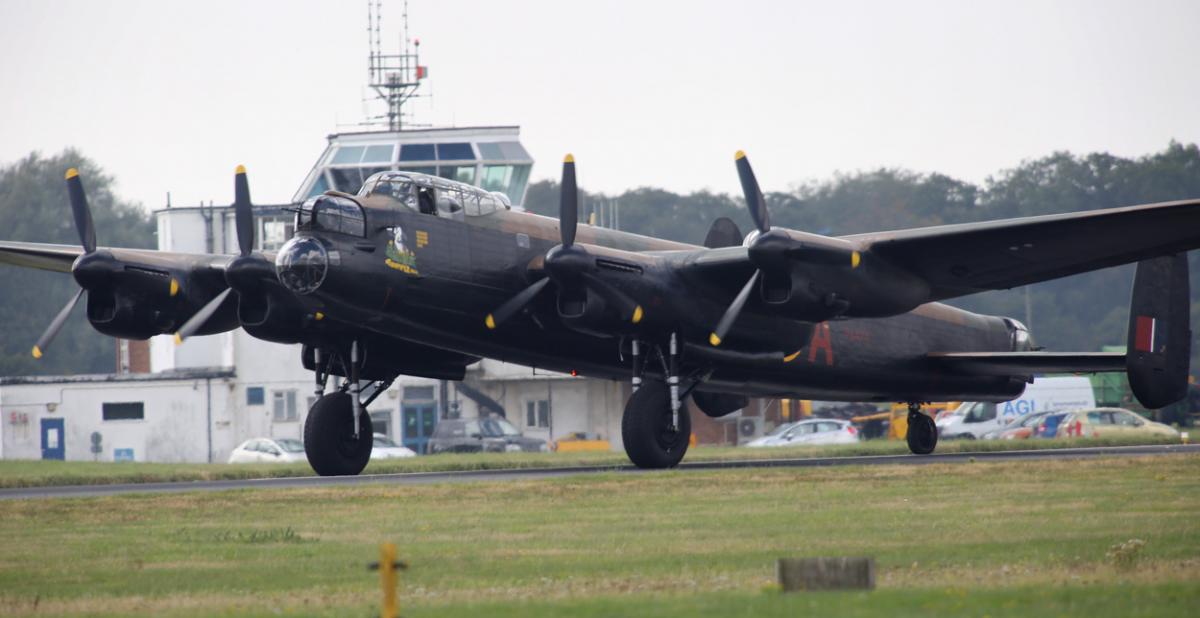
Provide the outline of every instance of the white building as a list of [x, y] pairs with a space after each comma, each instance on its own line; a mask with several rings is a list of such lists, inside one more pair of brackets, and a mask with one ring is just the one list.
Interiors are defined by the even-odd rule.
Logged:
[[[131, 375], [7, 378], [0, 381], [0, 458], [64, 458], [69, 460], [222, 461], [244, 440], [263, 436], [301, 438], [307, 409], [316, 398], [312, 373], [301, 368], [299, 345], [284, 345], [258, 340], [240, 330], [187, 340], [179, 346], [167, 335], [149, 341], [149, 374]], [[572, 432], [595, 432], [620, 449], [620, 416], [629, 387], [615, 382], [588, 380], [486, 360], [469, 369], [466, 387], [403, 376], [369, 406], [375, 430], [420, 450], [442, 415], [477, 416], [482, 398], [486, 412], [499, 405], [511, 421], [532, 436], [553, 440]], [[517, 126], [332, 134], [327, 147], [294, 196], [296, 202], [331, 188], [353, 193], [367, 176], [385, 169], [407, 169], [437, 174], [506, 193], [516, 207], [523, 203], [532, 160], [520, 143]], [[167, 207], [156, 212], [159, 250], [195, 253], [234, 253], [238, 249], [232, 207]], [[292, 236], [293, 216], [281, 205], [256, 207], [258, 249], [272, 251]], [[99, 452], [93, 452], [92, 434], [100, 434]]]

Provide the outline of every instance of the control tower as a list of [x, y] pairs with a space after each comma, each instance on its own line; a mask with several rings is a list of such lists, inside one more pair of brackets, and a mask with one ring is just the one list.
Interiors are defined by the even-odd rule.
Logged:
[[406, 2], [402, 19], [401, 50], [394, 54], [384, 54], [380, 41], [380, 0], [368, 1], [368, 36], [370, 47], [368, 70], [368, 84], [386, 108], [386, 113], [368, 118], [363, 124], [374, 130], [337, 133], [328, 136], [328, 145], [304, 179], [291, 201], [298, 203], [331, 189], [353, 194], [357, 192], [365, 178], [379, 171], [402, 170], [421, 172], [475, 185], [487, 190], [504, 192], [515, 207], [522, 205], [533, 160], [519, 141], [519, 126], [440, 128], [417, 127], [409, 122], [411, 118], [404, 106], [411, 99], [421, 97], [420, 87], [429, 74], [428, 67], [419, 63], [420, 40], [408, 38]]

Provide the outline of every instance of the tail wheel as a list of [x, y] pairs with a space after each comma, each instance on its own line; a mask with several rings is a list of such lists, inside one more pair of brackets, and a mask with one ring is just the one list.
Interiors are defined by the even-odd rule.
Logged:
[[925, 455], [934, 452], [938, 439], [938, 434], [936, 424], [930, 416], [919, 412], [910, 412], [908, 419], [908, 426], [906, 438], [910, 451], [914, 454]]
[[339, 392], [322, 396], [309, 411], [304, 430], [304, 442], [307, 459], [315, 472], [322, 476], [358, 475], [368, 463], [373, 445], [372, 423], [365, 409], [360, 416], [360, 429], [357, 438], [353, 434], [352, 402], [349, 393]]
[[685, 406], [680, 409], [677, 427], [671, 428], [672, 415], [669, 389], [666, 384], [648, 379], [630, 398], [625, 407], [622, 422], [622, 436], [625, 450], [632, 463], [641, 468], [658, 469], [674, 467], [679, 463], [688, 449], [691, 432], [690, 416]]

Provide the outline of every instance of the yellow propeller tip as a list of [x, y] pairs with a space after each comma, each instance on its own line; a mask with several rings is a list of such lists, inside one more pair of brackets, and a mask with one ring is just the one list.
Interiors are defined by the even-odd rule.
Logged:
[[78, 169], [74, 168], [69, 168], [65, 174], [65, 179], [70, 179], [75, 177], [79, 175]]
[[735, 160], [739, 160], [745, 158], [746, 156], [745, 152], [742, 150], [738, 150], [735, 154]]
[[801, 351], [799, 350], [784, 357], [784, 362], [789, 363], [796, 359], [799, 355]]
[[634, 324], [638, 324], [642, 319], [644, 315], [643, 308], [639, 305], [635, 307], [631, 321]]
[[43, 353], [39, 347], [35, 345], [32, 349], [32, 356], [36, 359], [40, 359], [43, 355]]
[[176, 345], [178, 345], [182, 344], [184, 340], [183, 339], [179, 333], [174, 334], [174, 341]]
[[564, 158], [563, 162], [566, 163], [573, 163], [576, 161], [575, 160], [572, 154], [568, 153]]
[[236, 168], [235, 173], [238, 174], [244, 174], [246, 173], [246, 169], [244, 165], [238, 165]]
[[496, 325], [493, 315], [489, 313], [485, 319], [485, 324], [488, 329], [491, 330], [495, 329]]
[[851, 267], [856, 268], [860, 265], [861, 261], [861, 254], [857, 251], [853, 251], [851, 255]]
[[315, 320], [320, 321], [324, 319], [325, 318], [325, 314], [323, 312], [317, 311], [314, 315]]
[[180, 290], [180, 286], [177, 279], [171, 278], [170, 283], [169, 296], [173, 297], [177, 296]]
[[716, 347], [720, 345], [722, 340], [716, 333], [711, 333], [709, 338], [709, 342], [712, 346]]

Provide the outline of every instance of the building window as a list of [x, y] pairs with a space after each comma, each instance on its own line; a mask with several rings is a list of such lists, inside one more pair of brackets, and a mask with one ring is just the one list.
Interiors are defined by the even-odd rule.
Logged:
[[247, 405], [263, 405], [265, 402], [265, 391], [263, 387], [248, 387], [246, 390], [246, 401]]
[[273, 420], [277, 422], [290, 422], [298, 420], [296, 391], [292, 390], [286, 391], [275, 391], [273, 394]]
[[425, 401], [434, 400], [434, 386], [409, 386], [404, 388], [403, 399], [406, 401]]
[[125, 402], [123, 403], [102, 403], [102, 419], [105, 421], [128, 420], [144, 420], [144, 402]]
[[533, 428], [548, 428], [550, 425], [550, 404], [548, 400], [526, 401], [526, 426]]

